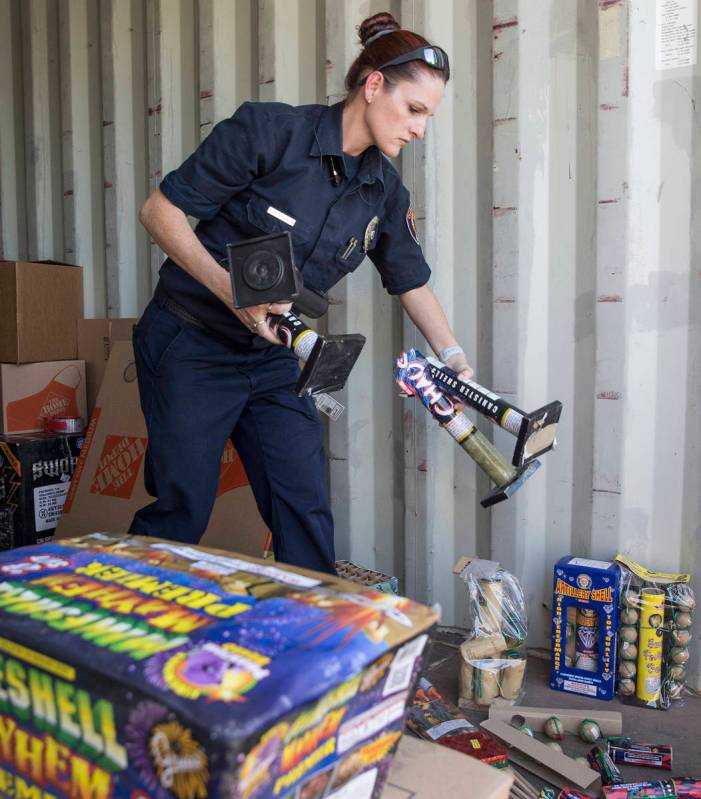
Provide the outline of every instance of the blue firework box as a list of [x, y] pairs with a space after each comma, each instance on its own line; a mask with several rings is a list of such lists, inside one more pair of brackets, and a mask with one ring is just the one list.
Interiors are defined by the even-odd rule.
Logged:
[[572, 556], [560, 558], [554, 567], [551, 666], [551, 688], [603, 700], [613, 699], [616, 680], [616, 652], [619, 596], [621, 574], [619, 565], [613, 562]]
[[434, 611], [415, 602], [325, 575], [219, 551], [155, 539], [101, 533], [0, 553], [0, 797], [39, 797], [43, 799], [322, 799], [378, 799], [404, 726], [406, 708], [419, 674], [428, 629], [438, 620]]

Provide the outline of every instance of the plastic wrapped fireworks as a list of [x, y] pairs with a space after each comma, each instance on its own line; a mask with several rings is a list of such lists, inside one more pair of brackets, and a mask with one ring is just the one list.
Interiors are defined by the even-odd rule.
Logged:
[[687, 667], [696, 603], [694, 592], [690, 585], [691, 575], [654, 572], [619, 554], [615, 559], [623, 568], [619, 622], [618, 692], [624, 699], [653, 708], [668, 709], [683, 696], [687, 680]]
[[496, 703], [514, 704], [521, 698], [526, 664], [525, 642], [527, 631], [526, 605], [521, 585], [515, 577], [494, 561], [474, 558], [460, 558], [453, 571], [466, 583], [468, 590], [467, 626], [470, 631], [468, 639], [461, 645], [460, 706], [483, 707]]
[[420, 678], [419, 685], [408, 711], [407, 726], [410, 731], [419, 737], [444, 745], [497, 768], [508, 768], [508, 753], [505, 747], [494, 737], [470, 723], [458, 709], [444, 698], [431, 682], [424, 678]]

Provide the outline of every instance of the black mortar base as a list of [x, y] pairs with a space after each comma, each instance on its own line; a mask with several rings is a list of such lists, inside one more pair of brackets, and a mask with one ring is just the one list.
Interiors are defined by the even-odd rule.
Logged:
[[491, 493], [479, 503], [485, 508], [499, 503], [510, 498], [515, 492], [519, 490], [522, 486], [537, 470], [541, 465], [540, 461], [536, 460], [532, 460], [525, 466], [520, 469], [512, 481], [501, 487], [497, 486]]
[[[530, 413], [521, 412], [524, 418], [517, 439], [512, 460], [512, 464], [517, 467], [522, 467], [533, 461], [539, 456], [552, 450], [555, 445], [555, 436], [563, 404], [559, 401], [554, 401]], [[533, 451], [528, 450], [527, 446], [530, 438], [551, 426], [555, 426], [546, 444]]]
[[358, 358], [366, 340], [362, 334], [344, 334], [346, 335], [319, 336], [299, 378], [295, 389], [298, 396], [312, 396], [316, 394], [335, 391], [344, 387], [350, 373]]

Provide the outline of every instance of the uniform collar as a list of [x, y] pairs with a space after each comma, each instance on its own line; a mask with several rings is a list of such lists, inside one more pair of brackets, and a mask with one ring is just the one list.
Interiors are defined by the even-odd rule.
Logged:
[[[344, 103], [343, 101], [324, 108], [315, 126], [313, 143], [310, 152], [310, 156], [317, 156], [333, 155], [342, 159], [343, 155], [342, 144], [342, 116]], [[364, 152], [358, 175], [359, 180], [363, 183], [371, 184], [378, 180], [384, 187], [384, 179], [381, 155], [377, 147], [371, 146]]]

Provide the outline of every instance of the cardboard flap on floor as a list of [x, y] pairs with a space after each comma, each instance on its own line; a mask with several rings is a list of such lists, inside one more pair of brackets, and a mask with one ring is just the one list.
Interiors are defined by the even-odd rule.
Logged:
[[569, 786], [590, 792], [598, 787], [601, 776], [598, 772], [516, 729], [503, 721], [488, 719], [481, 723], [482, 727], [508, 745], [511, 749], [509, 756], [512, 761], [552, 784], [562, 788]]
[[504, 722], [508, 724], [515, 723], [519, 726], [525, 725], [537, 732], [541, 730], [546, 720], [552, 716], [556, 716], [561, 720], [564, 731], [577, 733], [581, 722], [587, 718], [597, 722], [604, 736], [622, 735], [622, 713], [615, 711], [601, 711], [594, 709], [551, 708], [519, 706], [515, 707], [503, 707], [492, 705], [489, 710], [489, 719]]
[[382, 794], [382, 799], [433, 799], [437, 797], [464, 796], [469, 785], [469, 795], [485, 799], [508, 799], [514, 776], [506, 772], [495, 769], [461, 753], [436, 744], [421, 740], [406, 734], [401, 740], [392, 765], [388, 781]]

